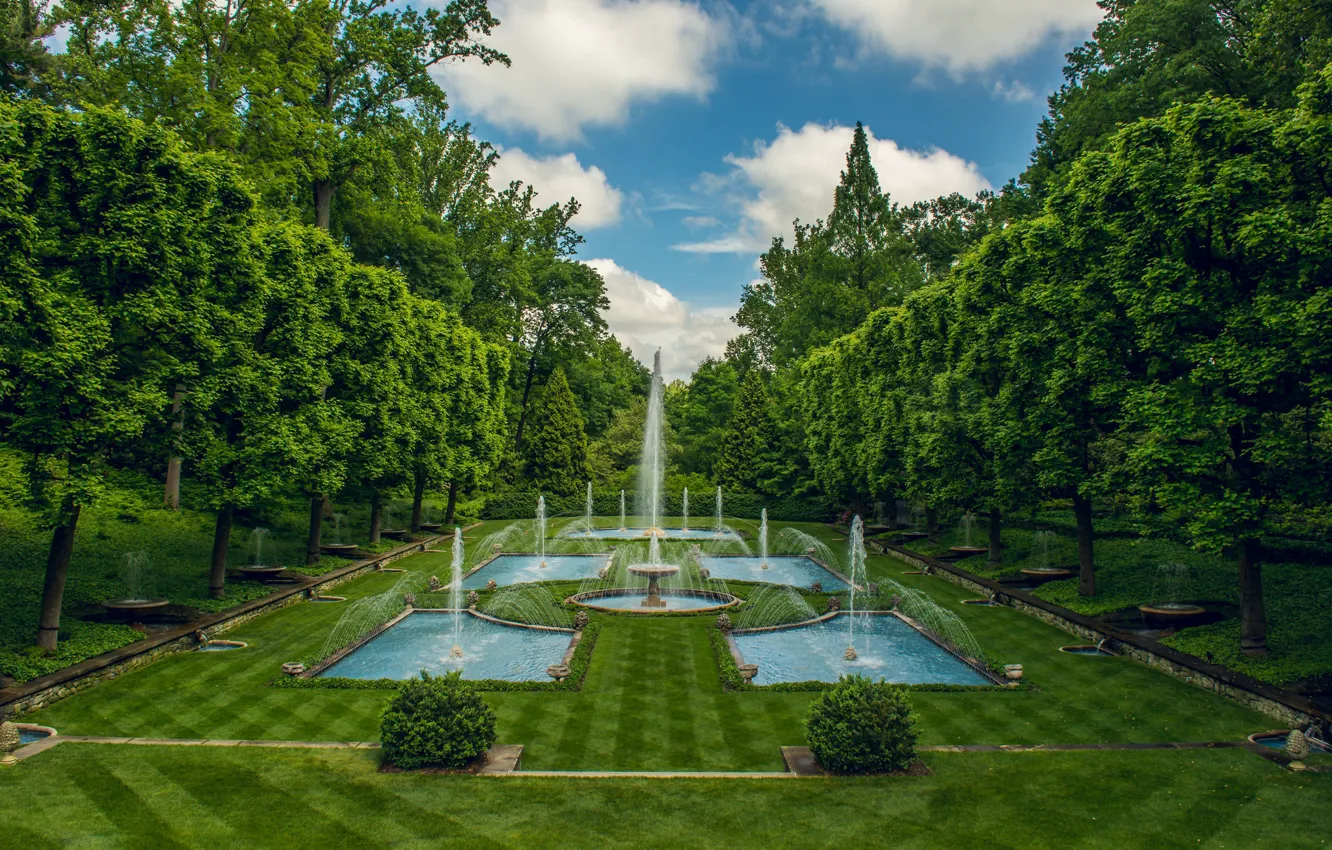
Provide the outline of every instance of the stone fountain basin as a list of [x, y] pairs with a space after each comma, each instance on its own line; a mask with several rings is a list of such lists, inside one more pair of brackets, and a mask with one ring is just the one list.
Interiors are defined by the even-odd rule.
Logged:
[[950, 552], [962, 557], [970, 557], [988, 553], [988, 547], [959, 546], [950, 547]]
[[248, 578], [260, 578], [258, 579], [272, 578], [285, 571], [286, 568], [282, 566], [255, 566], [251, 565], [236, 568], [242, 575]]
[[1207, 610], [1201, 606], [1191, 605], [1160, 605], [1142, 605], [1137, 607], [1146, 620], [1159, 623], [1181, 624], [1188, 623], [1204, 617], [1208, 614]]
[[422, 522], [419, 526], [421, 530], [432, 532], [438, 531], [442, 527], [441, 523]]
[[635, 564], [627, 567], [627, 571], [632, 574], [648, 578], [662, 578], [677, 575], [680, 571], [679, 566], [669, 565], [639, 564]]
[[358, 546], [353, 544], [329, 543], [320, 545], [320, 549], [321, 553], [334, 556], [345, 555], [349, 555], [357, 550]]
[[146, 599], [123, 599], [106, 601], [101, 603], [102, 607], [112, 614], [128, 615], [161, 610], [170, 604], [167, 598], [148, 598]]
[[664, 589], [660, 591], [660, 599], [666, 603], [665, 607], [645, 607], [641, 604], [647, 597], [647, 590], [643, 588], [617, 588], [584, 592], [570, 597], [565, 601], [589, 609], [611, 613], [629, 613], [645, 615], [654, 615], [685, 612], [696, 614], [702, 614], [719, 611], [739, 604], [740, 600], [729, 594], [713, 591], [686, 589]]
[[384, 538], [401, 541], [403, 541], [407, 539], [410, 533], [408, 529], [394, 529], [392, 530], [381, 530], [380, 535]]

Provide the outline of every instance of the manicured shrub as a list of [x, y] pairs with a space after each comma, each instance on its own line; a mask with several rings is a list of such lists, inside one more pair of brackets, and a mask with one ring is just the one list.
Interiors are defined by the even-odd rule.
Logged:
[[911, 704], [904, 689], [894, 685], [874, 682], [860, 675], [844, 676], [812, 704], [807, 721], [807, 733], [812, 753], [824, 769], [836, 773], [876, 773], [905, 770], [915, 759], [916, 734]]
[[387, 703], [381, 721], [381, 739], [385, 757], [388, 762], [405, 769], [416, 769], [430, 767], [461, 768], [487, 751], [496, 739], [496, 717], [472, 684], [462, 680], [460, 670], [441, 677], [433, 677], [423, 670], [420, 678], [407, 681]]

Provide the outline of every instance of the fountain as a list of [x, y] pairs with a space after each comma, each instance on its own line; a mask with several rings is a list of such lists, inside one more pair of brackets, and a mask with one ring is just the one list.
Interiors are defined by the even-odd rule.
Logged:
[[331, 517], [334, 525], [333, 529], [332, 542], [327, 543], [321, 542], [320, 549], [322, 554], [334, 556], [350, 556], [358, 547], [354, 544], [347, 544], [342, 541], [342, 529], [346, 516], [341, 513], [334, 513]]
[[638, 501], [638, 511], [648, 517], [648, 526], [644, 531], [644, 537], [657, 538], [666, 535], [660, 525], [660, 516], [664, 470], [662, 449], [663, 443], [663, 386], [660, 357], [660, 349], [654, 354], [654, 365], [645, 428], [640, 470]]
[[381, 531], [381, 537], [401, 541], [405, 541], [409, 535], [409, 530], [405, 528], [395, 528], [395, 513], [392, 505], [385, 505], [383, 509], [383, 524], [386, 528]]
[[1138, 606], [1145, 621], [1161, 625], [1178, 625], [1191, 622], [1207, 614], [1206, 609], [1193, 603], [1194, 594], [1192, 578], [1188, 567], [1182, 564], [1176, 563], [1159, 566], [1155, 575], [1149, 604]]
[[761, 511], [761, 516], [759, 532], [760, 558], [760, 566], [763, 570], [768, 568], [767, 558], [768, 530], [767, 510], [764, 507]]
[[586, 528], [585, 532], [586, 536], [591, 537], [594, 529], [593, 520], [593, 482], [588, 480], [586, 490], [585, 517]]
[[1053, 532], [1048, 530], [1042, 530], [1035, 533], [1035, 547], [1038, 554], [1039, 565], [1035, 567], [1026, 567], [1021, 570], [1022, 574], [1042, 582], [1071, 577], [1073, 573], [1066, 569], [1051, 565], [1051, 543], [1055, 536]]
[[972, 531], [975, 518], [973, 514], [968, 511], [963, 516], [959, 524], [959, 528], [963, 541], [962, 545], [950, 547], [950, 552], [961, 558], [970, 557], [988, 552], [988, 547], [977, 547], [972, 544]]
[[263, 558], [263, 546], [270, 533], [266, 528], [257, 528], [252, 530], [250, 537], [250, 547], [252, 551], [252, 563], [242, 566], [238, 569], [246, 578], [265, 579], [271, 579], [284, 571], [286, 567], [265, 564]]
[[850, 531], [848, 579], [850, 578], [848, 624], [848, 645], [843, 658], [848, 661], [856, 661], [857, 653], [854, 646], [855, 603], [858, 578], [863, 581], [865, 576], [866, 551], [863, 536], [864, 525], [860, 516], [856, 515], [853, 520]]
[[165, 607], [170, 603], [164, 598], [147, 597], [145, 591], [151, 564], [146, 552], [130, 552], [125, 555], [121, 573], [121, 577], [128, 590], [128, 597], [103, 602], [102, 606], [110, 613], [124, 619], [147, 612], [157, 611]]
[[546, 506], [543, 495], [539, 495], [537, 503], [536, 524], [536, 533], [539, 550], [540, 566], [545, 569], [546, 565]]
[[[450, 598], [450, 608], [456, 612], [460, 612], [462, 608], [461, 602], [463, 565], [464, 559], [464, 545], [461, 527], [455, 527], [452, 550]], [[463, 657], [460, 634], [463, 619], [459, 616], [454, 618], [454, 640], [450, 654], [451, 658], [459, 659]]]
[[625, 509], [626, 505], [625, 494], [625, 490], [622, 488], [620, 495], [620, 522], [619, 529], [622, 533], [627, 531]]
[[683, 488], [682, 501], [682, 531], [688, 532], [689, 518], [689, 500], [688, 487]]
[[723, 511], [723, 494], [721, 486], [718, 486], [716, 492], [716, 523], [715, 528], [716, 536], [720, 537], [724, 534]]

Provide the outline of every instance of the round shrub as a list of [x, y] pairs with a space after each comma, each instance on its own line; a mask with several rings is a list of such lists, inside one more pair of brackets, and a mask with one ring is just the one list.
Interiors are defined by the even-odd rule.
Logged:
[[887, 683], [877, 683], [863, 676], [844, 676], [812, 704], [807, 721], [807, 731], [811, 752], [825, 770], [843, 774], [888, 772], [906, 770], [915, 759], [916, 734], [911, 704], [904, 689]]
[[496, 739], [496, 717], [473, 685], [462, 680], [460, 670], [441, 677], [433, 677], [423, 670], [420, 679], [407, 680], [386, 705], [381, 720], [381, 740], [386, 761], [405, 769], [416, 769], [429, 767], [460, 768], [487, 751]]

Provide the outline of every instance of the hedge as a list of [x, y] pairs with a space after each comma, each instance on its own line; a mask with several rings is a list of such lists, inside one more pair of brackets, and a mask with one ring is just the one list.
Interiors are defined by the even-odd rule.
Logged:
[[[770, 520], [786, 522], [831, 522], [839, 511], [833, 503], [821, 497], [791, 497], [775, 498], [747, 492], [723, 492], [724, 514], [729, 517], [758, 520], [762, 509], [767, 508]], [[480, 517], [489, 520], [506, 520], [529, 519], [534, 517], [538, 493], [531, 491], [513, 491], [487, 498]], [[547, 517], [579, 517], [586, 514], [586, 495], [563, 497], [546, 496]], [[593, 500], [594, 516], [619, 517], [620, 495], [618, 491], [594, 491]], [[699, 519], [696, 524], [705, 526], [715, 514], [714, 493], [695, 494], [691, 502], [691, 516]], [[682, 507], [681, 493], [668, 493], [663, 495], [662, 513], [666, 516], [680, 516]], [[628, 494], [627, 513], [634, 514], [633, 495]]]

